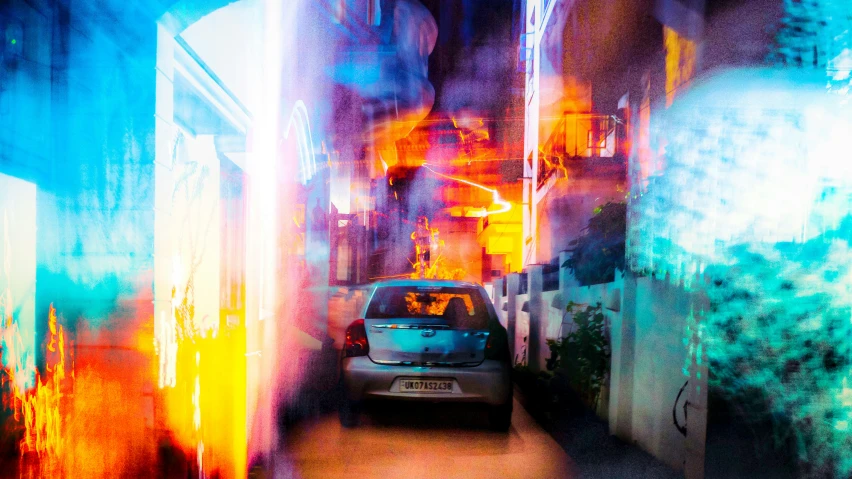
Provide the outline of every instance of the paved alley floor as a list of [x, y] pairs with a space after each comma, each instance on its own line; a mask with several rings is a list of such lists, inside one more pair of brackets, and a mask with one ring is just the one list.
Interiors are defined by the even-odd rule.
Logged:
[[548, 426], [552, 435], [570, 457], [575, 465], [576, 477], [583, 479], [683, 479], [683, 473], [676, 471], [636, 446], [628, 444], [609, 434], [608, 425], [594, 415], [586, 414], [577, 416], [560, 418]]
[[380, 403], [372, 405], [363, 416], [361, 426], [354, 429], [342, 429], [335, 414], [329, 414], [301, 423], [286, 434], [283, 450], [275, 460], [273, 478], [357, 478], [362, 479], [472, 478], [495, 479], [526, 478], [549, 479], [577, 477], [574, 464], [559, 445], [531, 418], [520, 404], [515, 402], [511, 430], [507, 435], [488, 431], [484, 412], [466, 405], [440, 405], [409, 403]]

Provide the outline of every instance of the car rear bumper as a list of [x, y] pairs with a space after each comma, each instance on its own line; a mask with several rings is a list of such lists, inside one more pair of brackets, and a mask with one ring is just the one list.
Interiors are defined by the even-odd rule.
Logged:
[[[350, 400], [381, 399], [463, 402], [476, 402], [497, 405], [505, 404], [511, 400], [511, 378], [509, 365], [503, 361], [487, 360], [476, 366], [466, 367], [438, 367], [404, 366], [376, 364], [366, 356], [342, 359], [342, 377], [346, 395]], [[399, 378], [438, 379], [453, 379], [454, 383], [452, 392], [399, 392]]]

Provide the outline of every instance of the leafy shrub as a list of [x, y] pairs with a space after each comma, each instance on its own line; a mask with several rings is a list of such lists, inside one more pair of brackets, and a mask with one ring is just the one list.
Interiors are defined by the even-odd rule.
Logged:
[[567, 307], [567, 312], [572, 313], [575, 327], [563, 340], [548, 340], [551, 355], [547, 362], [547, 369], [566, 379], [571, 388], [578, 393], [588, 406], [593, 407], [597, 404], [601, 390], [609, 370], [610, 360], [610, 350], [605, 331], [605, 319], [600, 303], [589, 305], [581, 311], [576, 303], [570, 302]]

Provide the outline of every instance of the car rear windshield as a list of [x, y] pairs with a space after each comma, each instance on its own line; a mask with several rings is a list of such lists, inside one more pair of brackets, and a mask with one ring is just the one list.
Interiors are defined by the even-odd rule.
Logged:
[[458, 329], [488, 329], [488, 312], [480, 292], [476, 288], [456, 287], [413, 286], [388, 286], [378, 288], [373, 296], [366, 313], [366, 319], [417, 318], [446, 321], [448, 326]]

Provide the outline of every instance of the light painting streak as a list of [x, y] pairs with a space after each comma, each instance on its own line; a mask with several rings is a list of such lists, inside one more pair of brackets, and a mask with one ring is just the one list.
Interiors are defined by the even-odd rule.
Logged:
[[491, 211], [486, 210], [483, 214], [472, 215], [476, 217], [485, 217], [494, 214], [504, 213], [511, 210], [511, 203], [501, 198], [498, 191], [495, 189], [488, 188], [485, 186], [471, 181], [446, 175], [433, 170], [428, 164], [424, 163], [422, 166], [434, 174], [447, 179], [472, 186], [488, 192], [492, 194], [492, 200], [493, 204], [500, 205], [499, 209]]
[[176, 335], [177, 324], [174, 315], [174, 303], [172, 309], [172, 313], [167, 316], [165, 311], [161, 311], [160, 317], [157, 324], [157, 333], [155, 343], [155, 353], [158, 357], [159, 370], [158, 379], [158, 386], [161, 390], [167, 387], [172, 388], [176, 386], [177, 375], [176, 374], [178, 345]]
[[313, 141], [307, 108], [305, 104], [302, 100], [297, 100], [294, 105], [284, 135], [284, 139], [288, 139], [291, 130], [295, 124], [297, 130], [299, 147], [300, 172], [302, 184], [306, 184], [313, 176], [317, 171], [316, 160], [313, 154]]

